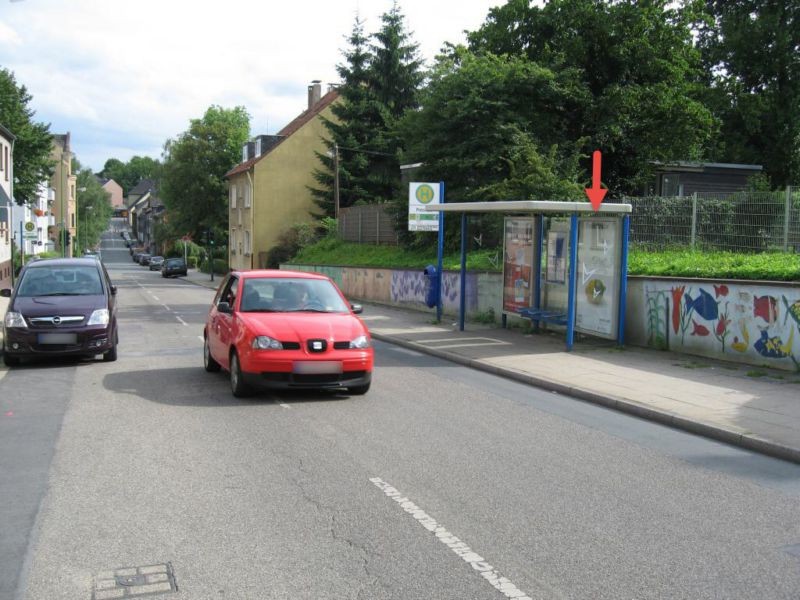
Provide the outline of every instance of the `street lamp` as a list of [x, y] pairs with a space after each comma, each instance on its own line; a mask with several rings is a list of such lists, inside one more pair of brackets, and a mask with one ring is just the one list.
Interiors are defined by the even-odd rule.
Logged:
[[83, 243], [84, 253], [88, 248], [88, 215], [87, 211], [91, 210], [94, 206], [88, 205], [83, 207], [84, 215], [84, 224], [83, 239]]

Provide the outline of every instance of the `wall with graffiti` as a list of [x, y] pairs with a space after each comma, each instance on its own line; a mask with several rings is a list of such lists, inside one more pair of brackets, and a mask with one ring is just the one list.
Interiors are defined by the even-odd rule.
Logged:
[[[282, 268], [289, 269], [320, 272], [334, 279], [348, 298], [358, 299], [397, 305], [429, 311], [430, 309], [425, 305], [426, 279], [422, 270], [402, 270], [338, 267], [283, 265]], [[496, 306], [494, 314], [500, 314], [499, 307], [502, 285], [500, 274], [467, 272], [466, 285], [466, 310], [468, 314], [487, 309], [481, 306], [481, 302], [489, 302]], [[448, 314], [458, 314], [460, 298], [460, 273], [445, 271], [442, 281], [443, 309]]]
[[[800, 371], [800, 286], [693, 281], [689, 280], [638, 280], [638, 285], [629, 285], [629, 321], [634, 326], [631, 335], [633, 340], [653, 347], [747, 363]], [[640, 295], [638, 299], [631, 298], [631, 294]]]

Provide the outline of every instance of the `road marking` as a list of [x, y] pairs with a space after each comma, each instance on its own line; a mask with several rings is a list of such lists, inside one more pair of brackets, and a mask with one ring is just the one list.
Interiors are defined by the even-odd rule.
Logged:
[[165, 304], [162, 303], [162, 305], [165, 309], [169, 311], [171, 310], [170, 307]]
[[504, 577], [490, 564], [459, 539], [442, 526], [438, 522], [387, 482], [378, 477], [372, 477], [369, 481], [383, 491], [386, 496], [397, 502], [400, 507], [418, 521], [420, 525], [433, 534], [444, 544], [466, 562], [495, 588], [509, 598], [513, 598], [517, 600], [532, 600], [514, 585], [511, 581]]
[[[449, 348], [474, 347], [496, 345], [511, 345], [511, 343], [491, 338], [481, 337], [475, 337], [473, 338], [449, 338], [433, 339], [413, 340], [418, 344], [429, 344], [434, 348], [442, 349]], [[443, 342], [451, 342], [449, 343], [441, 343]]]
[[184, 321], [181, 317], [176, 315], [176, 319], [185, 326], [188, 326], [188, 323]]
[[157, 301], [160, 301], [160, 299], [156, 296], [150, 292], [151, 296]]
[[426, 356], [423, 353], [408, 349], [399, 347], [392, 347], [392, 351], [396, 352], [418, 357]]
[[281, 403], [278, 405], [286, 409], [291, 409], [291, 406], [285, 403]]

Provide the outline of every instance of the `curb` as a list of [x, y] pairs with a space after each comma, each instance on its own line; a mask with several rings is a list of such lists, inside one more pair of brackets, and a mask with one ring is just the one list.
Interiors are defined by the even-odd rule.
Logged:
[[370, 331], [373, 338], [400, 346], [478, 370], [536, 387], [616, 410], [620, 412], [752, 451], [791, 462], [800, 464], [800, 450], [780, 444], [753, 434], [738, 431], [701, 421], [692, 420], [677, 414], [652, 408], [629, 400], [610, 395], [605, 395], [544, 378], [526, 374], [488, 364], [478, 360], [466, 358], [395, 337]]

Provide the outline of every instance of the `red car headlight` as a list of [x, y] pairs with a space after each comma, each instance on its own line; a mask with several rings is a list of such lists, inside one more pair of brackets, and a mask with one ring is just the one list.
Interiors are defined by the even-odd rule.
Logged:
[[268, 336], [258, 336], [253, 339], [252, 346], [254, 349], [261, 350], [279, 350], [283, 349], [281, 342]]
[[350, 343], [350, 349], [365, 349], [370, 347], [371, 345], [369, 338], [365, 335], [361, 335], [354, 339]]

